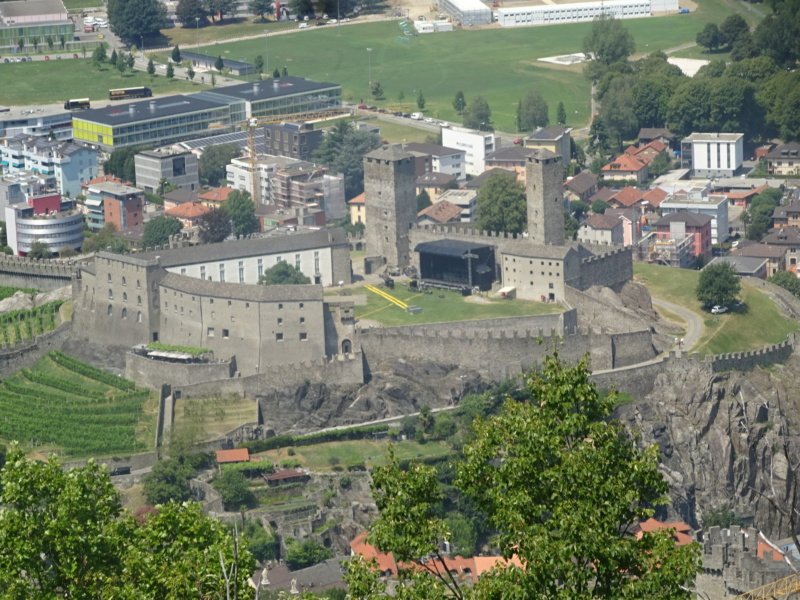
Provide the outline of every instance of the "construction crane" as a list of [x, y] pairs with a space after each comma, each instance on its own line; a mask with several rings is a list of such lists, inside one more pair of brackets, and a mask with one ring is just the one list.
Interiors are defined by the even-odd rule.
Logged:
[[795, 593], [800, 592], [800, 573], [799, 572], [771, 583], [749, 591], [735, 597], [731, 600], [768, 600], [777, 599], [783, 596]]
[[258, 173], [257, 148], [256, 141], [256, 137], [255, 133], [258, 126], [258, 120], [253, 118], [248, 122], [247, 131], [247, 144], [249, 156], [249, 162], [251, 190], [251, 197], [255, 207], [260, 204], [260, 183]]

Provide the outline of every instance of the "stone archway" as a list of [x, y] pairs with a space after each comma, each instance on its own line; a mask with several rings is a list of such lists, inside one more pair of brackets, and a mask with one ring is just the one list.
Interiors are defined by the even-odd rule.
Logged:
[[352, 353], [352, 344], [351, 340], [347, 339], [344, 339], [341, 344], [341, 348], [342, 354], [348, 354]]

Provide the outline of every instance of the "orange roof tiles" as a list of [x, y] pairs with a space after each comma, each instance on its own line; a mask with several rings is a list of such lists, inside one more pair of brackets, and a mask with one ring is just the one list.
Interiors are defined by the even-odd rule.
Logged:
[[658, 208], [663, 201], [668, 197], [668, 193], [660, 188], [655, 188], [650, 190], [649, 190], [642, 196], [641, 200], [645, 201], [652, 206]]
[[440, 223], [447, 223], [460, 218], [462, 212], [461, 208], [446, 200], [441, 200], [418, 212], [418, 217], [427, 217]]
[[593, 214], [586, 218], [581, 225], [585, 225], [594, 229], [609, 230], [613, 229], [621, 224], [618, 218], [616, 218], [602, 214]]
[[759, 532], [757, 544], [757, 554], [758, 558], [780, 562], [785, 560], [785, 556], [783, 552], [774, 548], [765, 541]]
[[609, 202], [614, 203], [615, 202], [625, 207], [630, 207], [642, 200], [643, 194], [640, 190], [631, 186], [627, 186], [610, 198]]
[[166, 215], [178, 218], [189, 219], [199, 218], [212, 211], [212, 209], [197, 202], [187, 202], [165, 211], [165, 215]]
[[114, 175], [109, 174], [105, 175], [99, 176], [86, 182], [81, 185], [85, 186], [102, 183], [117, 183], [122, 185], [131, 186], [133, 185], [132, 182], [127, 181], [120, 178]]
[[638, 524], [635, 529], [635, 535], [637, 539], [641, 539], [644, 533], [647, 533], [670, 529], [674, 530], [672, 536], [677, 546], [681, 546], [686, 545], [692, 542], [690, 526], [682, 522], [675, 522], [667, 523], [659, 521], [653, 518], [650, 518], [645, 521]]
[[365, 194], [363, 191], [362, 193], [349, 200], [347, 203], [351, 205], [361, 205], [365, 204]]
[[199, 199], [208, 201], [217, 202], [224, 202], [232, 191], [235, 191], [230, 187], [222, 187], [204, 193], [199, 195]]
[[216, 459], [218, 464], [234, 463], [239, 462], [245, 462], [249, 461], [249, 451], [246, 447], [242, 449], [222, 450], [216, 451]]
[[611, 162], [602, 167], [602, 171], [607, 172], [619, 171], [630, 172], [638, 172], [646, 166], [647, 162], [634, 156], [624, 154], [619, 156]]
[[377, 561], [380, 572], [389, 572], [393, 575], [397, 574], [398, 569], [392, 553], [383, 553], [367, 542], [367, 533], [365, 532], [356, 537], [350, 542], [350, 546], [354, 554], [360, 554], [367, 559], [373, 558]]
[[753, 197], [760, 194], [766, 190], [771, 188], [767, 184], [755, 188], [741, 192], [729, 192], [725, 194], [728, 198], [733, 200], [740, 199], [745, 199]]

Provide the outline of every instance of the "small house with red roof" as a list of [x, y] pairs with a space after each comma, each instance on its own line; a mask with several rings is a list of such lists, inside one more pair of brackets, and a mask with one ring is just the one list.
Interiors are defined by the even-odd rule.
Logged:
[[646, 533], [656, 532], [666, 530], [672, 530], [671, 536], [674, 541], [676, 546], [684, 546], [692, 543], [692, 530], [690, 526], [683, 522], [662, 522], [654, 518], [650, 518], [645, 521], [637, 524], [633, 530], [636, 539], [641, 540]]
[[436, 225], [441, 224], [457, 222], [461, 221], [462, 208], [446, 200], [440, 200], [418, 212], [418, 223], [423, 224], [432, 224]]
[[624, 239], [623, 222], [618, 218], [603, 214], [592, 214], [583, 221], [578, 230], [577, 237], [578, 241], [595, 244], [624, 244]]
[[652, 162], [658, 155], [668, 150], [668, 146], [659, 140], [653, 140], [648, 143], [637, 147], [633, 145], [628, 147], [625, 151], [625, 154], [638, 158], [648, 163]]
[[611, 206], [617, 208], [628, 208], [640, 204], [644, 195], [644, 192], [632, 186], [628, 186], [612, 195], [608, 201]]
[[274, 472], [269, 474], [263, 474], [263, 477], [268, 486], [273, 487], [281, 485], [285, 485], [295, 483], [306, 483], [309, 479], [309, 475], [305, 471], [296, 469], [279, 469]]
[[220, 187], [201, 194], [198, 197], [201, 203], [212, 208], [217, 208], [223, 204], [233, 190], [235, 189], [230, 187]]
[[730, 191], [725, 194], [730, 204], [733, 205], [747, 208], [754, 198], [771, 187], [765, 184], [758, 187], [747, 190]]
[[602, 174], [606, 180], [634, 180], [640, 184], [645, 182], [649, 178], [648, 162], [638, 157], [627, 154], [622, 154], [602, 168]]
[[361, 223], [366, 225], [365, 198], [365, 192], [362, 193], [347, 201], [350, 218], [350, 222], [353, 224]]
[[246, 447], [241, 449], [221, 450], [216, 450], [216, 460], [218, 465], [246, 462], [250, 461], [249, 451]]
[[198, 202], [186, 202], [165, 210], [164, 212], [165, 216], [176, 218], [187, 228], [197, 226], [204, 216], [213, 210], [209, 207]]

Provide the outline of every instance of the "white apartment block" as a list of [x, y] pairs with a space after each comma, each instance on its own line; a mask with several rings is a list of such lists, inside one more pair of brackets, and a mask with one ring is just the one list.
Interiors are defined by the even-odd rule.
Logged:
[[744, 158], [743, 144], [744, 134], [738, 133], [693, 133], [681, 142], [681, 168], [691, 168], [693, 176], [704, 177], [730, 177], [736, 175], [742, 166]]
[[[271, 204], [271, 176], [277, 169], [301, 162], [300, 160], [288, 157], [265, 155], [258, 155], [256, 162], [257, 176], [259, 187], [261, 204]], [[253, 194], [251, 179], [251, 166], [249, 158], [235, 158], [226, 168], [226, 179], [232, 188]]]
[[442, 145], [446, 147], [465, 151], [464, 166], [465, 174], [476, 176], [485, 171], [485, 157], [498, 147], [494, 133], [481, 132], [459, 127], [450, 128], [442, 128]]
[[660, 205], [663, 216], [682, 211], [712, 216], [711, 228], [712, 244], [724, 243], [729, 237], [728, 202], [727, 196], [720, 194], [679, 193], [668, 196]]

